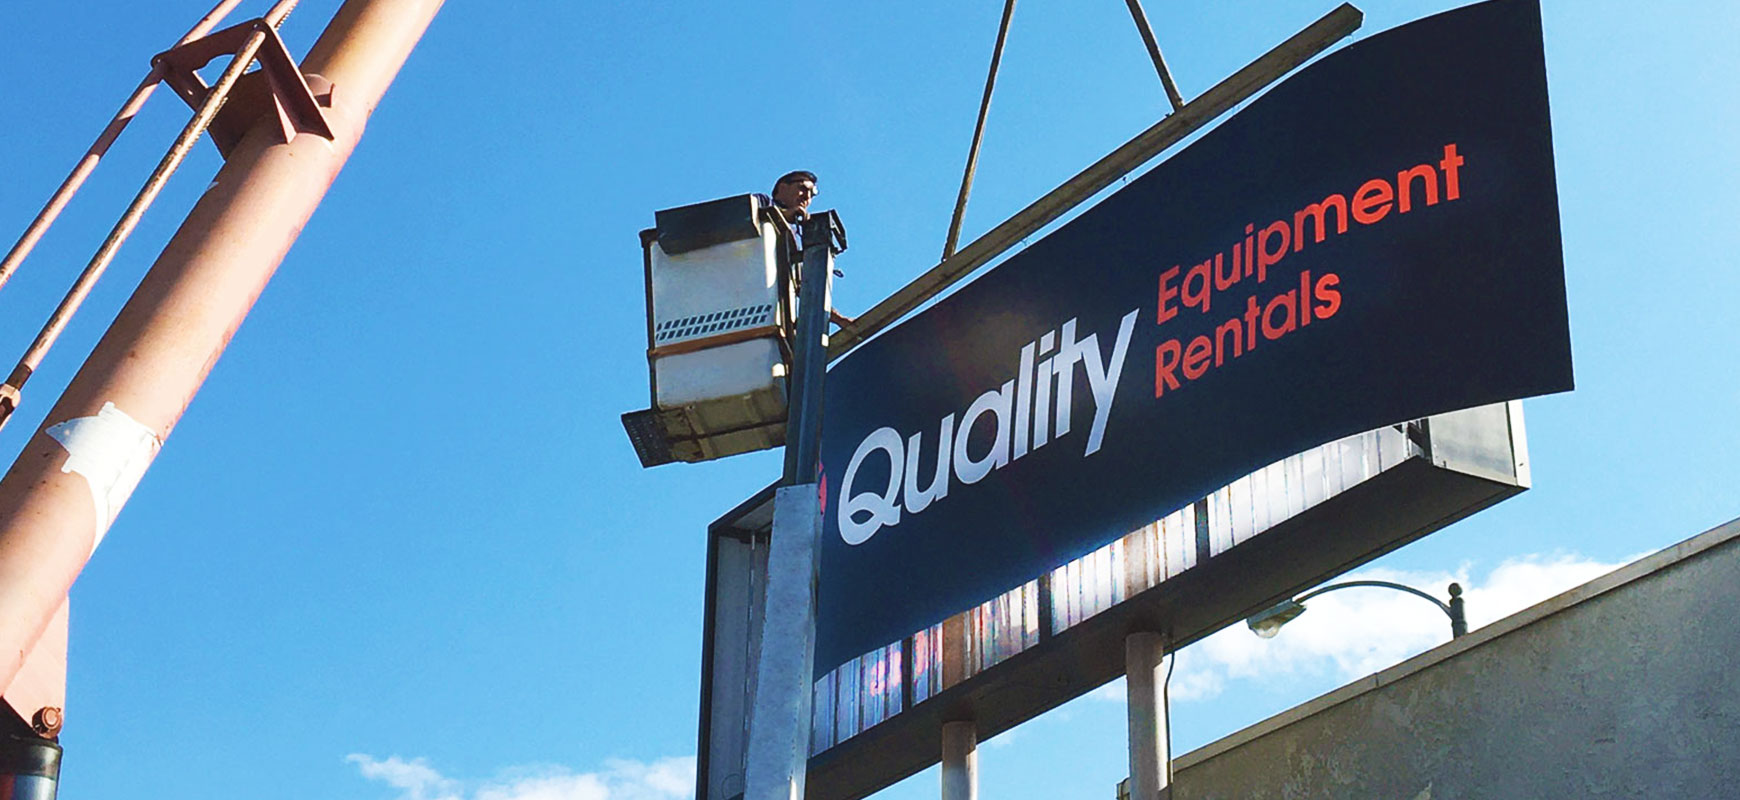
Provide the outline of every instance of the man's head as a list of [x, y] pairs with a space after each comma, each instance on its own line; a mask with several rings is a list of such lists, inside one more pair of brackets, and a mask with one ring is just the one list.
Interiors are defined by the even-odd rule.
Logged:
[[772, 193], [772, 198], [776, 205], [789, 212], [800, 212], [807, 213], [807, 208], [811, 201], [818, 193], [816, 185], [817, 179], [814, 173], [800, 170], [785, 174], [777, 180]]

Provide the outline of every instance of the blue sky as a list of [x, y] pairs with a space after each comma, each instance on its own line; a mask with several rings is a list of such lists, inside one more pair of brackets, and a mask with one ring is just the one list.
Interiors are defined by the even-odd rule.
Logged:
[[[1001, 4], [985, 3], [449, 3], [383, 102], [358, 150], [74, 588], [64, 782], [67, 797], [108, 797], [141, 790], [176, 797], [663, 800], [686, 797], [694, 747], [705, 524], [777, 476], [777, 453], [641, 471], [616, 418], [646, 404], [642, 280], [636, 234], [659, 208], [753, 190], [790, 168], [811, 168], [853, 232], [835, 301], [856, 314], [936, 262], [952, 205]], [[1729, 78], [1740, 71], [1740, 9], [1727, 2], [1546, 1], [1544, 18], [1578, 390], [1526, 404], [1535, 489], [1376, 562], [1368, 572], [1430, 584], [1464, 580], [1476, 624], [1740, 514], [1740, 381], [1733, 232], [1740, 217], [1740, 107]], [[1166, 102], [1122, 3], [1030, 2], [1017, 8], [964, 236], [986, 230], [1159, 118]], [[0, 140], [0, 233], [10, 244], [147, 67], [207, 6], [205, 0], [11, 4], [0, 10], [0, 74], [9, 75]], [[1371, 593], [1342, 592], [1269, 643], [1230, 630], [1184, 653], [1174, 685], [1175, 751], [1198, 746], [1443, 640], [1431, 609]], [[187, 114], [162, 92], [1, 298], [0, 355], [20, 353]], [[980, 770], [986, 796], [1106, 797], [1123, 774], [1123, 709], [1113, 686], [985, 743]], [[12, 459], [218, 166], [214, 150], [199, 147], [31, 385], [0, 446]], [[1333, 2], [1147, 4], [1184, 94], [1194, 95], [1335, 6]], [[283, 29], [292, 52], [303, 53], [338, 2], [307, 0]], [[1370, 2], [1362, 37], [1455, 4]], [[935, 796], [930, 771], [884, 793], [891, 799]]]

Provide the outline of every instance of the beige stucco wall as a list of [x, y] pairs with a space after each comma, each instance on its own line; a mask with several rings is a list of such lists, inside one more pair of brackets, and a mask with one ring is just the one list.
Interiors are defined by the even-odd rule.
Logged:
[[1587, 797], [1740, 798], [1740, 524], [1737, 520], [1187, 755], [1175, 763], [1175, 800], [1214, 798], [1583, 798]]

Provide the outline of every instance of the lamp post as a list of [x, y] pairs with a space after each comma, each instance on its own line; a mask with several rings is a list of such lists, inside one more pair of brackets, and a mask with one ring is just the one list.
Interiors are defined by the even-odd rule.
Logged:
[[1361, 580], [1332, 584], [1316, 589], [1294, 598], [1286, 600], [1266, 610], [1247, 619], [1247, 624], [1256, 635], [1263, 638], [1273, 638], [1282, 626], [1304, 613], [1304, 600], [1334, 590], [1359, 587], [1380, 587], [1398, 590], [1421, 597], [1433, 603], [1450, 618], [1453, 639], [1468, 632], [1461, 586], [1453, 581], [1447, 588], [1451, 599], [1447, 603], [1421, 590], [1394, 582], [1371, 580]]

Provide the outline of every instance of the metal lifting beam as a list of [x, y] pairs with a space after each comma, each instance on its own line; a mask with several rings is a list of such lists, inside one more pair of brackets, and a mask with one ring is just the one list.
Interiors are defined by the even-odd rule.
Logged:
[[1196, 131], [1357, 29], [1363, 21], [1363, 12], [1346, 2], [1194, 99], [935, 266], [830, 336], [829, 359], [837, 358], [945, 290], [963, 278], [1144, 163]]
[[1016, 0], [1006, 0], [995, 43], [961, 185], [942, 253], [942, 258], [945, 262], [954, 255], [976, 169], [976, 164], [991, 100]]

